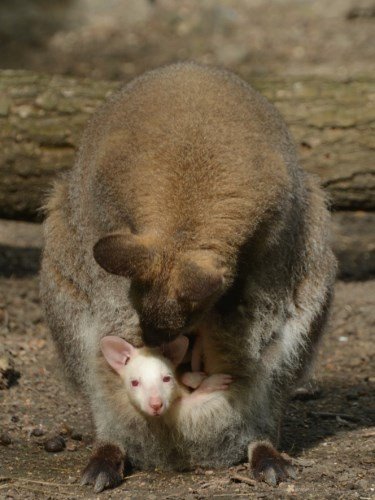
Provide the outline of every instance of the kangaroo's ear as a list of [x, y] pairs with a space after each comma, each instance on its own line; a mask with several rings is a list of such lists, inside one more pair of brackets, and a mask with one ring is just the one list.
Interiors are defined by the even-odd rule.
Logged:
[[109, 364], [115, 371], [120, 372], [122, 368], [126, 365], [126, 363], [136, 355], [137, 349], [123, 339], [119, 337], [115, 336], [106, 336], [101, 339], [100, 343], [100, 347], [103, 354]]
[[141, 279], [150, 271], [156, 259], [156, 253], [151, 243], [147, 238], [129, 233], [114, 233], [101, 238], [95, 245], [93, 249], [94, 258], [99, 265], [108, 272], [116, 275], [125, 276], [131, 278], [135, 277]]
[[161, 351], [163, 355], [169, 359], [173, 364], [173, 365], [178, 366], [183, 360], [188, 349], [189, 341], [186, 336], [181, 335], [171, 342], [167, 344], [163, 344], [161, 347]]
[[179, 272], [178, 289], [177, 293], [180, 299], [196, 302], [203, 302], [219, 294], [224, 290], [225, 278], [225, 269], [219, 269], [209, 264], [191, 261], [185, 261], [181, 267]]

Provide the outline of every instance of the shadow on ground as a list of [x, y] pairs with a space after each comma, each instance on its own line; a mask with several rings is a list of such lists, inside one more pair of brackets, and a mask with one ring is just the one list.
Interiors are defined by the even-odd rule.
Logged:
[[339, 379], [323, 383], [316, 398], [303, 401], [292, 399], [288, 405], [282, 428], [281, 448], [293, 456], [297, 456], [310, 448], [314, 448], [326, 439], [343, 433], [370, 427], [375, 425], [375, 383], [370, 381], [370, 377], [365, 377], [363, 381], [356, 383], [348, 379], [346, 383]]
[[7, 277], [19, 277], [35, 275], [39, 272], [41, 256], [41, 249], [37, 248], [20, 248], [4, 245], [0, 245], [0, 276]]

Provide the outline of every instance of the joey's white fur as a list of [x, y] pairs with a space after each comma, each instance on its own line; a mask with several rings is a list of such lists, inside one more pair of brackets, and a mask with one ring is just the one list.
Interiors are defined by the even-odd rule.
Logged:
[[[105, 336], [100, 343], [102, 352], [108, 363], [119, 375], [123, 381], [128, 399], [135, 408], [145, 415], [153, 417], [163, 416], [171, 410], [168, 419], [169, 425], [176, 425], [176, 420], [181, 420], [181, 416], [191, 411], [192, 406], [206, 404], [211, 399], [217, 396], [216, 392], [226, 390], [232, 381], [232, 377], [224, 374], [219, 374], [208, 376], [202, 372], [187, 372], [180, 378], [185, 387], [177, 380], [174, 368], [182, 361], [188, 346], [188, 339], [182, 335], [164, 349], [165, 353], [170, 359], [162, 355], [159, 349], [141, 348], [136, 348], [121, 338], [113, 336]], [[189, 392], [186, 387], [194, 388], [194, 394]]]
[[151, 357], [149, 353], [141, 349], [137, 356], [126, 365], [119, 373], [125, 384], [129, 398], [133, 405], [145, 414], [152, 415], [162, 415], [168, 410], [170, 406], [181, 393], [181, 391], [175, 378], [172, 365], [156, 355]]
[[110, 366], [118, 373], [123, 381], [126, 391], [128, 397], [133, 406], [145, 415], [152, 416], [160, 416], [166, 413], [174, 401], [183, 395], [183, 391], [176, 379], [172, 362], [165, 357], [156, 349], [143, 348], [137, 349], [123, 339], [112, 336], [106, 336], [101, 341], [101, 349]]

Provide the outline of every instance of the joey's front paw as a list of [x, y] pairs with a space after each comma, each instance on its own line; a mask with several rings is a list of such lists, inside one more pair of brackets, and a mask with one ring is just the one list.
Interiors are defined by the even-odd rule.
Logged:
[[195, 389], [199, 387], [199, 386], [202, 382], [207, 376], [204, 372], [187, 372], [183, 374], [181, 378], [181, 382], [188, 387]]
[[251, 450], [249, 454], [251, 469], [256, 480], [264, 481], [273, 486], [276, 486], [280, 481], [284, 481], [289, 478], [296, 479], [296, 470], [289, 460], [285, 458], [271, 445], [267, 443], [257, 443], [254, 445], [250, 446]]
[[123, 479], [124, 459], [124, 455], [117, 446], [108, 444], [99, 447], [91, 458], [82, 475], [81, 485], [93, 484], [95, 493], [98, 493], [108, 488], [113, 488], [121, 484]]
[[215, 391], [226, 390], [230, 387], [229, 386], [233, 381], [233, 377], [229, 375], [225, 374], [213, 374], [203, 380], [203, 381], [198, 389], [200, 393], [210, 393]]

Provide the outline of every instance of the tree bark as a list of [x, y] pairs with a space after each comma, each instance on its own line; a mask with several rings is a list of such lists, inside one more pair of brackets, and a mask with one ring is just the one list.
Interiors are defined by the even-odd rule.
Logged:
[[[41, 75], [23, 71], [1, 70], [0, 75], [0, 217], [29, 220], [41, 219], [40, 208], [54, 178], [71, 167], [82, 130], [88, 118], [108, 95], [120, 87], [120, 83], [74, 79], [65, 77]], [[285, 78], [263, 77], [252, 80], [252, 84], [278, 107], [290, 127], [298, 147], [302, 165], [309, 171], [319, 175], [330, 196], [334, 208], [352, 210], [356, 209], [375, 210], [375, 170], [373, 164], [375, 110], [373, 105], [374, 89], [374, 79], [365, 78], [354, 81], [339, 82], [323, 78], [289, 77]]]

